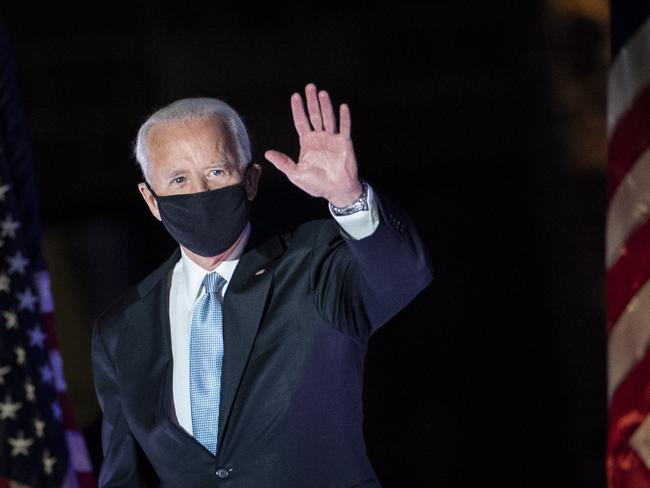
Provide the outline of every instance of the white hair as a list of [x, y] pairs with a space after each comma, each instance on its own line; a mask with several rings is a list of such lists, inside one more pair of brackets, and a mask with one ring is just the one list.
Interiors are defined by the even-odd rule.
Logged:
[[183, 122], [188, 120], [213, 117], [221, 126], [222, 135], [225, 140], [225, 148], [230, 158], [234, 158], [239, 170], [243, 173], [251, 160], [251, 145], [248, 133], [241, 117], [230, 105], [223, 101], [215, 98], [207, 98], [202, 97], [180, 99], [152, 113], [139, 128], [133, 150], [135, 158], [145, 179], [150, 183], [148, 171], [149, 167], [149, 162], [146, 142], [149, 130], [156, 124], [170, 122]]

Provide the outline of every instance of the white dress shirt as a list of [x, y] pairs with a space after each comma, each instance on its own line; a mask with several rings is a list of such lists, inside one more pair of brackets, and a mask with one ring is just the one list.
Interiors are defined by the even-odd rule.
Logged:
[[[205, 292], [201, 285], [205, 275], [211, 271], [205, 269], [190, 259], [181, 247], [181, 257], [174, 267], [170, 292], [170, 318], [173, 364], [173, 391], [174, 409], [178, 422], [188, 433], [192, 435], [189, 377], [189, 362], [191, 319], [197, 299]], [[372, 188], [368, 184], [368, 210], [360, 211], [344, 216], [333, 216], [344, 231], [355, 239], [361, 239], [372, 234], [379, 224], [378, 208]], [[227, 281], [221, 289], [222, 298], [224, 296], [232, 276], [250, 236], [251, 226], [250, 221], [246, 225], [239, 242], [229, 257], [213, 269]]]

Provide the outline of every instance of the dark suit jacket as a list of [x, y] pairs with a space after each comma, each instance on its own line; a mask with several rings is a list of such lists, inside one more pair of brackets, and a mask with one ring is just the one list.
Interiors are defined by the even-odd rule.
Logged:
[[309, 221], [290, 233], [276, 236], [258, 245], [249, 244], [233, 274], [223, 301], [224, 343], [218, 449], [216, 458], [175, 421], [172, 389], [172, 357], [168, 308], [171, 273], [180, 255], [179, 249], [160, 267], [127, 292], [95, 321], [92, 338], [93, 373], [98, 400], [103, 412], [102, 441], [104, 460], [100, 474], [100, 487], [160, 486], [165, 487], [294, 488], [380, 487], [367, 455], [363, 434], [363, 369], [368, 337], [423, 290], [431, 280], [430, 257], [408, 217], [396, 205], [377, 193], [381, 221], [373, 235], [354, 241], [331, 219]]

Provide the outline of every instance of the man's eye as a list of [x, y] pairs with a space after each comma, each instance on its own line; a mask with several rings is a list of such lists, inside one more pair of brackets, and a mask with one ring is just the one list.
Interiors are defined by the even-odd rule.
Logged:
[[180, 184], [186, 181], [184, 176], [178, 176], [173, 179], [172, 182], [176, 184]]
[[212, 169], [210, 172], [211, 174], [215, 176], [219, 176], [219, 175], [223, 174], [223, 170], [219, 169]]

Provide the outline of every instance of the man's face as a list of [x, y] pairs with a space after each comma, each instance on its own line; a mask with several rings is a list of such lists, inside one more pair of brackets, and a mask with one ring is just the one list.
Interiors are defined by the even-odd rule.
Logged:
[[[173, 122], [157, 124], [149, 130], [147, 141], [149, 164], [148, 172], [151, 186], [156, 194], [160, 196], [201, 192], [220, 188], [238, 183], [245, 177], [245, 186], [249, 201], [254, 199], [257, 190], [257, 185], [261, 169], [258, 164], [251, 165], [245, 175], [241, 174], [235, 161], [230, 161], [225, 150], [226, 142], [222, 135], [219, 122], [213, 118], [201, 118], [182, 122]], [[139, 190], [156, 219], [161, 220], [156, 201], [144, 183], [139, 183]]]

